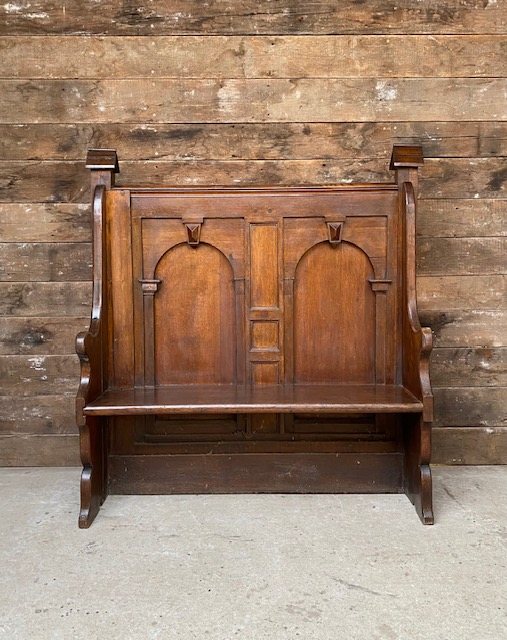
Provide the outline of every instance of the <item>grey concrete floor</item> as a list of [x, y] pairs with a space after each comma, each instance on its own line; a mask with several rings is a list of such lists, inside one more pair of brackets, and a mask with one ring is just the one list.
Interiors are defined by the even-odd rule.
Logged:
[[304, 640], [412, 640], [507, 639], [507, 467], [434, 467], [436, 526], [422, 526], [406, 496], [308, 495], [166, 496], [110, 496], [90, 530], [77, 529], [79, 469], [0, 469], [0, 638], [9, 640], [62, 639], [172, 639], [227, 640], [231, 639]]

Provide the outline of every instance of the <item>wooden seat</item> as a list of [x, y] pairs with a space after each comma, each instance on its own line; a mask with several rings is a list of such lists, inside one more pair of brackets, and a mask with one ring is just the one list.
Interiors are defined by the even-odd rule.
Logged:
[[422, 404], [408, 390], [396, 385], [296, 385], [175, 385], [157, 388], [141, 388], [125, 390], [108, 390], [84, 408], [85, 415], [156, 415], [198, 413], [314, 413], [320, 414], [357, 413], [416, 413], [422, 411]]
[[75, 403], [83, 466], [79, 526], [89, 527], [108, 493], [269, 492], [406, 492], [424, 523], [433, 523], [430, 459], [433, 400], [429, 379], [430, 330], [419, 326], [415, 292], [415, 222], [418, 166], [423, 162], [420, 147], [395, 147], [391, 162], [397, 178], [393, 183], [282, 187], [134, 187], [114, 185], [119, 162], [113, 150], [91, 150], [86, 161], [92, 175], [93, 248], [93, 302], [90, 329], [77, 337], [76, 348], [81, 364], [81, 383]]

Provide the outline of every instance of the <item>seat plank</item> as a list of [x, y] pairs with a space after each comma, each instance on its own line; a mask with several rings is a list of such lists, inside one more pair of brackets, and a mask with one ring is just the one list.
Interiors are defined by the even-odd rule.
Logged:
[[153, 388], [136, 388], [124, 390], [109, 390], [84, 408], [85, 415], [135, 415], [193, 413], [328, 413], [416, 413], [422, 411], [422, 404], [405, 387], [393, 385], [304, 385], [300, 384], [251, 386], [247, 385], [175, 385]]

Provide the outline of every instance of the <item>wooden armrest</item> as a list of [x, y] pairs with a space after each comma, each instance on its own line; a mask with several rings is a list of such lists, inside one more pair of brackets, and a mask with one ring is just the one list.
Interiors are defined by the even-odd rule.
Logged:
[[401, 201], [404, 229], [404, 269], [403, 312], [403, 385], [407, 388], [419, 399], [423, 402], [423, 418], [425, 422], [431, 422], [433, 418], [433, 396], [429, 376], [429, 359], [432, 348], [432, 334], [431, 329], [420, 325], [417, 308], [416, 289], [415, 256], [415, 233], [416, 202], [414, 189], [412, 183], [404, 182], [401, 187]]
[[103, 313], [103, 305], [105, 274], [105, 261], [104, 234], [103, 230], [106, 186], [102, 185], [97, 185], [94, 190], [92, 205], [94, 251], [93, 260], [93, 297], [91, 318], [88, 330], [77, 335], [75, 345], [81, 368], [80, 375], [80, 383], [76, 399], [76, 417], [78, 425], [84, 425], [83, 408], [101, 394], [106, 386], [106, 376], [107, 332], [105, 328], [105, 317]]

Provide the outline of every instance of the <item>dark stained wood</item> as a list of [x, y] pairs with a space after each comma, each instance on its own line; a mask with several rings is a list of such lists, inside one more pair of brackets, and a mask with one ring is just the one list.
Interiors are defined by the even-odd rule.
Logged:
[[147, 6], [139, 6], [117, 0], [101, 1], [99, 12], [94, 0], [75, 0], [62, 11], [62, 3], [45, 0], [20, 0], [19, 4], [9, 3], [1, 6], [0, 33], [8, 35], [23, 34], [74, 34], [147, 35], [151, 37], [164, 34], [342, 34], [353, 33], [379, 34], [414, 33], [432, 34], [445, 33], [503, 33], [507, 17], [504, 3], [478, 3], [473, 0], [446, 0], [430, 5], [394, 0], [374, 0], [366, 5], [348, 0], [338, 3], [330, 0], [302, 1], [295, 4], [290, 0], [279, 0], [274, 4], [269, 0], [242, 0], [232, 3], [227, 0], [213, 0], [207, 3], [197, 3], [193, 0], [178, 0], [169, 4], [161, 0], [156, 0]]
[[[377, 122], [243, 123], [180, 123], [174, 124], [156, 123], [146, 124], [98, 123], [64, 124], [60, 123], [0, 124], [0, 153], [3, 158], [11, 160], [71, 160], [81, 162], [84, 150], [95, 144], [105, 148], [116, 145], [125, 166], [125, 160], [219, 160], [252, 159], [256, 160], [329, 159], [385, 158], [393, 143], [412, 143], [423, 140], [424, 158], [507, 156], [507, 122]], [[475, 206], [478, 214], [480, 202], [472, 201], [469, 206]], [[441, 200], [442, 206], [451, 207], [453, 203]]]
[[[359, 465], [356, 453], [309, 454], [305, 453], [264, 454], [260, 455], [244, 454], [216, 454], [208, 457], [203, 465], [203, 456], [187, 454], [158, 457], [138, 456], [111, 456], [111, 492], [119, 494], [155, 494], [171, 492], [182, 493], [209, 493], [212, 482], [213, 492], [224, 493], [277, 492], [284, 493], [332, 493], [345, 492], [378, 493], [399, 493], [402, 474], [402, 458], [401, 453], [364, 454]], [[186, 483], [181, 480], [186, 477], [190, 478]]]
[[275, 385], [264, 384], [259, 386], [215, 385], [199, 384], [195, 386], [182, 384], [151, 389], [144, 388], [120, 391], [110, 390], [94, 401], [87, 404], [84, 410], [86, 415], [157, 415], [181, 413], [268, 413], [272, 412], [287, 413], [380, 413], [421, 412], [422, 405], [413, 395], [401, 387], [382, 385], [365, 385], [345, 384], [339, 385], [319, 384]]
[[372, 491], [406, 491], [424, 524], [432, 524], [430, 446], [433, 400], [428, 374], [431, 332], [418, 323], [415, 293], [415, 191], [422, 150], [413, 146], [393, 150], [396, 182], [287, 187], [115, 187], [116, 156], [113, 151], [92, 150], [86, 162], [92, 171], [93, 207], [93, 303], [90, 330], [77, 336], [76, 346], [81, 365], [81, 382], [75, 402], [83, 465], [80, 527], [89, 527], [110, 487], [123, 491]]

